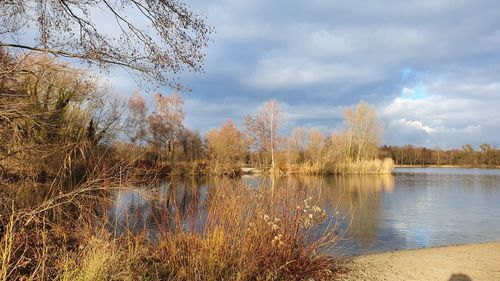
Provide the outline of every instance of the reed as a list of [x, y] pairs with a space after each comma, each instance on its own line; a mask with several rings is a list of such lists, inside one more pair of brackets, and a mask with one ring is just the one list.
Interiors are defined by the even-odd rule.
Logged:
[[120, 236], [115, 236], [103, 214], [111, 202], [108, 193], [114, 189], [125, 189], [123, 180], [107, 177], [85, 182], [69, 191], [42, 200], [37, 204], [8, 209], [9, 204], [3, 204], [2, 222], [5, 227], [1, 230], [0, 263], [0, 280], [32, 279], [39, 280], [297, 280], [309, 278], [319, 280], [332, 278], [339, 269], [337, 259], [324, 253], [338, 241], [337, 220], [315, 205], [308, 193], [279, 188], [262, 187], [257, 189], [222, 181], [217, 189], [206, 202], [206, 214], [198, 230], [186, 228], [180, 214], [161, 213], [158, 219], [172, 222], [161, 228], [153, 240], [146, 232], [135, 234], [128, 232]]
[[384, 158], [383, 160], [377, 159], [363, 160], [357, 161], [347, 160], [334, 163], [312, 163], [308, 162], [301, 164], [295, 164], [283, 165], [281, 168], [281, 174], [291, 174], [314, 175], [333, 175], [337, 174], [350, 175], [379, 175], [392, 173], [394, 166], [394, 161], [390, 158]]
[[333, 166], [331, 170], [333, 174], [360, 175], [367, 175], [388, 174], [392, 173], [394, 166], [393, 160], [389, 158], [386, 158], [382, 160], [376, 159], [371, 160], [349, 161], [344, 161], [337, 164]]

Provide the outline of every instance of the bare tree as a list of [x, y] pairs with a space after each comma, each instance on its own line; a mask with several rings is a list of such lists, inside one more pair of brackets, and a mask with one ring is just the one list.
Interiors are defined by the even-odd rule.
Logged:
[[323, 161], [323, 154], [325, 147], [325, 137], [322, 132], [314, 128], [311, 128], [309, 134], [309, 142], [307, 146], [307, 153], [310, 160], [312, 164], [324, 164]]
[[471, 144], [467, 144], [462, 146], [462, 152], [464, 155], [465, 164], [469, 165], [473, 165], [477, 164], [477, 160], [475, 156], [475, 152], [474, 148]]
[[203, 148], [203, 140], [198, 130], [193, 131], [186, 128], [181, 128], [178, 133], [177, 136], [178, 141], [182, 149], [182, 153], [180, 159], [183, 161], [194, 161], [198, 159], [202, 156]]
[[138, 92], [134, 92], [134, 94], [129, 98], [128, 103], [128, 114], [125, 126], [125, 129], [131, 142], [135, 144], [141, 144], [145, 141], [147, 134], [147, 108], [146, 103], [143, 97]]
[[293, 128], [291, 132], [291, 135], [289, 141], [288, 150], [289, 154], [293, 155], [292, 158], [294, 158], [294, 162], [298, 161], [298, 162], [302, 161], [304, 157], [304, 153], [308, 139], [309, 135], [307, 134], [309, 133], [307, 129], [303, 127], [299, 127], [297, 128]]
[[346, 149], [346, 159], [358, 161], [364, 158], [371, 158], [376, 152], [382, 136], [383, 126], [381, 122], [377, 119], [374, 106], [373, 106], [363, 101], [356, 105], [355, 109], [351, 108], [347, 108], [345, 112], [345, 122], [348, 139], [348, 143]]
[[254, 142], [261, 152], [269, 151], [271, 158], [271, 165], [274, 170], [275, 166], [275, 146], [277, 139], [280, 117], [279, 105], [277, 100], [273, 99], [266, 102], [266, 103], [257, 116], [250, 115], [246, 117], [245, 122], [246, 127], [249, 134], [252, 138]]
[[481, 144], [479, 146], [481, 150], [483, 164], [486, 164], [491, 165], [491, 157], [495, 149], [492, 145], [485, 143]]
[[58, 173], [60, 169], [68, 171], [80, 160], [87, 161], [94, 148], [99, 144], [112, 142], [120, 126], [123, 107], [120, 99], [109, 95], [108, 89], [98, 83], [98, 80], [91, 76], [85, 71], [69, 67], [67, 63], [60, 63], [52, 57], [31, 54], [14, 59], [6, 57], [0, 62], [0, 137], [0, 162], [7, 161], [10, 166], [22, 170], [44, 171]]
[[183, 108], [183, 100], [179, 93], [174, 93], [169, 96], [164, 96], [159, 93], [155, 95], [155, 112], [148, 117], [149, 129], [153, 139], [153, 144], [158, 148], [166, 148], [170, 159], [170, 163], [172, 166], [174, 160], [176, 143], [175, 142], [177, 137], [183, 128], [183, 122], [185, 115]]
[[270, 146], [271, 150], [272, 168], [275, 169], [275, 146], [277, 137], [279, 121], [279, 105], [277, 100], [272, 100], [268, 101], [261, 112], [261, 115], [265, 123], [268, 127], [270, 132]]
[[221, 125], [220, 129], [216, 130], [216, 129], [209, 131], [206, 136], [208, 151], [213, 168], [213, 172], [217, 174], [222, 174], [235, 171], [234, 170], [239, 169], [238, 166], [243, 160], [247, 150], [247, 142], [242, 134], [230, 119]]
[[326, 138], [325, 143], [325, 157], [329, 163], [337, 163], [341, 162], [345, 160], [345, 147], [347, 147], [347, 138], [346, 132], [345, 130], [339, 133], [332, 133]]
[[[61, 57], [74, 58], [100, 67], [107, 71], [112, 64], [133, 70], [139, 77], [149, 82], [181, 88], [175, 76], [185, 69], [200, 71], [205, 57], [203, 50], [207, 45], [212, 28], [206, 25], [204, 18], [191, 11], [188, 6], [176, 0], [42, 0], [38, 1], [22, 0], [0, 0], [0, 46], [14, 50], [26, 50], [46, 53]], [[35, 38], [25, 38], [20, 35], [32, 30], [34, 25], [38, 29]]]

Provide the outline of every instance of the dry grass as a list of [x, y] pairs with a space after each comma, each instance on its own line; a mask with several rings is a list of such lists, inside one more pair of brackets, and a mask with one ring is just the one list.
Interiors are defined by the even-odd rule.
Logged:
[[3, 204], [0, 255], [1, 259], [0, 280], [28, 279], [43, 280], [297, 280], [311, 278], [317, 280], [333, 278], [338, 268], [335, 258], [323, 254], [324, 251], [334, 246], [338, 238], [334, 219], [313, 203], [307, 193], [285, 189], [263, 188], [256, 189], [222, 183], [206, 202], [206, 214], [199, 232], [184, 228], [181, 217], [174, 214], [176, 228], [160, 229], [153, 243], [145, 233], [134, 235], [130, 233], [116, 237], [99, 214], [108, 205], [107, 192], [118, 183], [108, 180], [88, 182], [69, 192], [43, 200], [37, 205], [19, 209], [9, 208], [9, 204]]
[[59, 262], [56, 279], [65, 280], [139, 280], [141, 271], [143, 270], [140, 264], [140, 259], [142, 252], [137, 246], [137, 244], [133, 244], [135, 238], [129, 237], [131, 244], [125, 243], [123, 239], [113, 239], [108, 233], [101, 233], [90, 237], [79, 247], [78, 251], [66, 253]]
[[337, 174], [350, 175], [379, 175], [392, 173], [394, 166], [394, 161], [390, 158], [384, 158], [383, 160], [375, 159], [371, 160], [349, 161], [343, 161], [336, 163], [329, 163], [325, 164], [315, 163], [308, 163], [308, 162], [301, 164], [289, 165], [285, 165], [281, 168], [281, 172], [285, 174], [317, 175], [333, 175]]
[[372, 160], [350, 161], [345, 161], [337, 164], [331, 169], [333, 169], [332, 173], [335, 174], [358, 175], [367, 175], [388, 174], [392, 173], [394, 166], [393, 160], [389, 158], [386, 158], [382, 160], [376, 159]]
[[333, 245], [337, 237], [332, 226], [312, 240], [314, 229], [321, 223], [327, 223], [327, 215], [318, 207], [311, 204], [304, 194], [291, 194], [284, 190], [254, 190], [242, 186], [234, 187], [222, 185], [209, 202], [207, 219], [202, 233], [180, 232], [175, 234], [163, 232], [158, 246], [160, 255], [158, 259], [167, 261], [167, 270], [173, 279], [182, 280], [219, 280], [223, 279], [246, 280], [277, 280], [327, 276], [335, 271], [335, 260], [320, 254], [322, 250]]

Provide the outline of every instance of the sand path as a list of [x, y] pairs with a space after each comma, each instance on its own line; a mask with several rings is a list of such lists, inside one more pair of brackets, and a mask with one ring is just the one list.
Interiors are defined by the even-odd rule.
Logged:
[[493, 243], [474, 244], [413, 250], [401, 251], [370, 255], [358, 257], [348, 263], [348, 267], [352, 270], [346, 276], [342, 276], [341, 280], [384, 280], [389, 281], [398, 280], [431, 280], [454, 281], [500, 281], [500, 242]]

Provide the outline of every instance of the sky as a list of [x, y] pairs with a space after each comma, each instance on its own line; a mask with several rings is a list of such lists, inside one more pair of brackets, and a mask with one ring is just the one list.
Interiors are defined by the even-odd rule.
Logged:
[[[282, 115], [281, 133], [287, 135], [294, 126], [315, 127], [325, 132], [338, 131], [342, 126], [343, 110], [363, 100], [375, 105], [377, 113], [385, 128], [383, 143], [395, 145], [411, 144], [444, 149], [469, 144], [489, 143], [500, 147], [500, 8], [500, 1], [472, 0], [345, 1], [310, 0], [304, 1], [222, 0], [216, 1], [184, 0], [194, 11], [206, 17], [208, 24], [216, 28], [206, 52], [207, 57], [203, 73], [187, 73], [181, 75], [181, 82], [192, 90], [184, 95], [187, 127], [205, 132], [230, 118], [241, 127], [246, 114], [257, 112], [268, 99], [277, 99], [281, 105]], [[131, 94], [136, 86], [128, 74], [122, 71], [113, 71], [111, 81], [115, 90]]]

